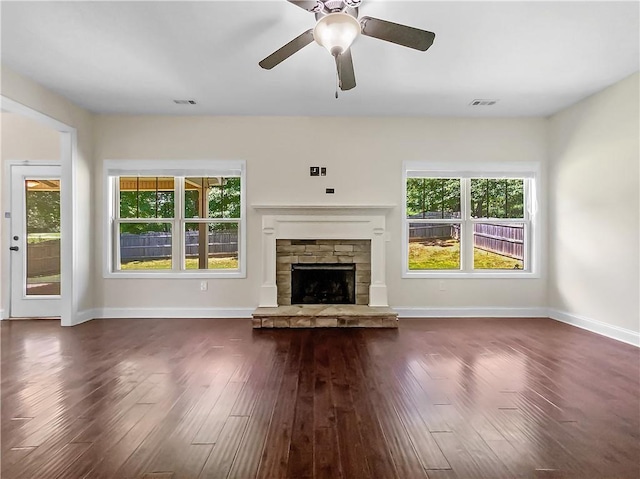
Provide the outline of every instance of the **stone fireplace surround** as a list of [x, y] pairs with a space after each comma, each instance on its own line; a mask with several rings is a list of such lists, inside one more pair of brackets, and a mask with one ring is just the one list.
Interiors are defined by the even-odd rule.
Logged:
[[[309, 205], [305, 206], [291, 205], [253, 205], [254, 209], [262, 213], [262, 272], [259, 308], [274, 308], [279, 306], [277, 271], [277, 240], [332, 240], [336, 241], [363, 240], [370, 245], [370, 283], [368, 289], [368, 305], [374, 307], [388, 307], [388, 300], [385, 273], [385, 243], [386, 237], [385, 214], [394, 206], [384, 205]], [[360, 302], [364, 298], [360, 291]]]
[[370, 240], [330, 240], [326, 239], [302, 240], [294, 240], [276, 239], [276, 283], [278, 294], [278, 306], [292, 305], [292, 273], [291, 268], [292, 264], [355, 264], [355, 304], [362, 305], [369, 305], [369, 289], [371, 277], [371, 253]]

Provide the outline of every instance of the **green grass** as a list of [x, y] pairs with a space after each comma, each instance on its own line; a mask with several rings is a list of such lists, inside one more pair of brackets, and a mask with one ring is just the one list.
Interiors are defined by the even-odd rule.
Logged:
[[28, 277], [27, 280], [27, 284], [51, 283], [60, 282], [60, 274], [55, 274], [57, 275], [50, 275], [40, 276]]
[[27, 236], [27, 244], [34, 244], [52, 240], [60, 240], [60, 232], [56, 233], [29, 233]]
[[[460, 268], [460, 249], [459, 242], [450, 238], [449, 240], [434, 240], [428, 243], [419, 243], [417, 242], [409, 244], [409, 270], [456, 270]], [[523, 265], [523, 261], [474, 248], [474, 269], [522, 269]]]
[[[170, 270], [172, 266], [170, 259], [157, 259], [159, 260], [136, 261], [125, 263], [121, 265], [121, 270]], [[238, 259], [235, 257], [212, 257], [208, 259], [209, 269], [238, 269]], [[194, 270], [198, 269], [198, 258], [186, 258], [186, 269], [190, 269]]]
[[454, 240], [434, 240], [426, 244], [414, 242], [409, 244], [409, 270], [416, 270], [427, 269], [432, 270], [442, 270], [459, 269], [460, 265], [460, 253], [459, 242]]
[[511, 258], [490, 252], [474, 248], [474, 269], [481, 269], [523, 269], [523, 261], [517, 259]]

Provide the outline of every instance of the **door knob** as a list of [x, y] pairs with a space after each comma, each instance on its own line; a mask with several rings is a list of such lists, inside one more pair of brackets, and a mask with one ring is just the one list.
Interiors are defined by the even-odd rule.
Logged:
[[9, 249], [12, 251], [18, 251], [19, 249], [19, 247], [17, 246], [11, 246]]

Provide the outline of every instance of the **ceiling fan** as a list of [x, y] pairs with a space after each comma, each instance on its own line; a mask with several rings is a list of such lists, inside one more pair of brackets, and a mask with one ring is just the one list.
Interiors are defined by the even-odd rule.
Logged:
[[291, 3], [310, 12], [314, 13], [317, 22], [315, 27], [306, 31], [258, 63], [264, 69], [271, 69], [315, 40], [319, 44], [327, 49], [335, 58], [339, 86], [341, 90], [350, 90], [356, 86], [355, 76], [350, 48], [353, 41], [361, 34], [425, 52], [433, 44], [435, 33], [387, 21], [365, 16], [358, 20], [358, 8], [362, 0], [286, 0]]

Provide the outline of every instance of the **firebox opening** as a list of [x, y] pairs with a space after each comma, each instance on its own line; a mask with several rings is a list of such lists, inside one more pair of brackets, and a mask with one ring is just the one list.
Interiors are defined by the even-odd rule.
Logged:
[[355, 283], [355, 264], [291, 264], [291, 304], [356, 304]]

